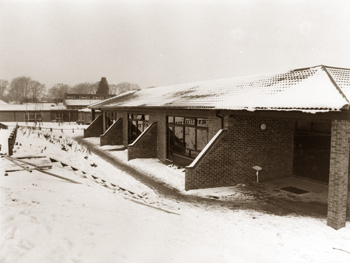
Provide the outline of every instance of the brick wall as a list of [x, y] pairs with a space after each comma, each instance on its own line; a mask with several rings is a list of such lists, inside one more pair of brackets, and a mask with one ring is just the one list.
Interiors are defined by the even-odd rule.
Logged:
[[[274, 119], [267, 119], [235, 117], [231, 117], [225, 120], [227, 130], [219, 139], [197, 166], [193, 168], [186, 168], [186, 190], [192, 189], [233, 185], [239, 183], [250, 183], [256, 181], [255, 171], [251, 168], [256, 165], [260, 166], [263, 170], [259, 174], [259, 180], [262, 181], [269, 179], [286, 177], [292, 175], [293, 154], [293, 144], [294, 122]], [[261, 130], [259, 125], [263, 123], [267, 125], [266, 130]]]
[[100, 136], [100, 146], [107, 145], [122, 145], [123, 143], [123, 119], [119, 118], [116, 122], [112, 124], [109, 128], [104, 134]]
[[157, 158], [161, 160], [161, 161], [165, 161], [167, 156], [167, 146], [166, 141], [167, 139], [166, 114], [165, 112], [153, 112], [155, 113], [150, 113], [150, 123], [156, 122], [157, 124]]
[[99, 137], [103, 132], [103, 120], [102, 115], [100, 115], [90, 124], [88, 128], [84, 129], [84, 138], [91, 137]]
[[122, 144], [127, 147], [128, 145], [128, 116], [127, 112], [119, 111], [117, 113], [117, 118], [122, 118], [124, 120], [123, 123], [122, 134], [123, 142]]
[[139, 138], [133, 142], [135, 143], [130, 144], [128, 148], [128, 160], [129, 160], [137, 158], [157, 158], [157, 123], [153, 123], [138, 137]]
[[333, 120], [332, 125], [330, 167], [328, 197], [328, 207], [327, 224], [336, 229], [344, 227], [346, 223], [346, 218], [348, 202], [349, 180], [349, 149], [350, 127], [350, 122], [346, 120]]

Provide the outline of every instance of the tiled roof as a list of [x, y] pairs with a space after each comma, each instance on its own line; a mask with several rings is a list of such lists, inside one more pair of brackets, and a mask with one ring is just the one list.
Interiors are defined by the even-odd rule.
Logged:
[[194, 109], [198, 108], [240, 110], [296, 110], [308, 112], [327, 111], [337, 111], [349, 106], [350, 90], [350, 69], [333, 68], [322, 65], [308, 68], [292, 70], [285, 73], [277, 74], [253, 76], [239, 77], [174, 85], [168, 86], [154, 87], [141, 90], [126, 96], [118, 96], [108, 100], [89, 106], [93, 108], [147, 107], [158, 108], [190, 108]]

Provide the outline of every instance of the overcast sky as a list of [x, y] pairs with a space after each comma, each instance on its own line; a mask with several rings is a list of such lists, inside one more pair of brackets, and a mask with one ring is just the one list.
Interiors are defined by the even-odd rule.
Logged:
[[183, 1], [167, 0], [159, 1], [151, 0], [115, 1], [71, 0], [67, 1], [43, 0], [0, 0], [0, 79], [10, 80], [19, 76], [28, 76], [45, 84], [49, 88], [56, 83], [65, 83], [72, 85], [82, 82], [97, 82], [104, 75], [110, 83], [116, 84], [125, 81], [135, 83], [142, 87], [155, 86], [245, 75], [251, 75], [282, 72], [291, 69], [312, 66], [321, 64], [350, 68], [350, 1], [300, 0], [232, 0], [228, 1], [210, 0], [191, 0]]

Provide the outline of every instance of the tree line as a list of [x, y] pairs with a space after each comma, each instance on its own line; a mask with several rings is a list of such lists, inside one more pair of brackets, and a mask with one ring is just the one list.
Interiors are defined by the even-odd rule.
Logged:
[[93, 83], [86, 82], [77, 84], [73, 86], [62, 83], [55, 84], [51, 88], [47, 89], [45, 85], [35, 80], [33, 80], [29, 77], [22, 76], [14, 78], [11, 82], [0, 79], [0, 99], [6, 102], [21, 104], [26, 103], [44, 102], [45, 101], [50, 102], [56, 100], [62, 100], [65, 93], [94, 94], [113, 94], [117, 95], [130, 90], [137, 90], [141, 88], [136, 84], [126, 82], [122, 82], [116, 85], [108, 83], [105, 77], [102, 77], [100, 81]]

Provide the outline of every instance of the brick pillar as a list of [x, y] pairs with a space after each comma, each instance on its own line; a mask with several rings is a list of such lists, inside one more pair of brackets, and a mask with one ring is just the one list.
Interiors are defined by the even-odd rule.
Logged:
[[349, 148], [349, 136], [350, 122], [346, 120], [332, 120], [331, 145], [330, 166], [328, 196], [328, 206], [327, 225], [332, 227], [337, 230], [345, 226], [346, 222], [347, 199], [348, 191]]

